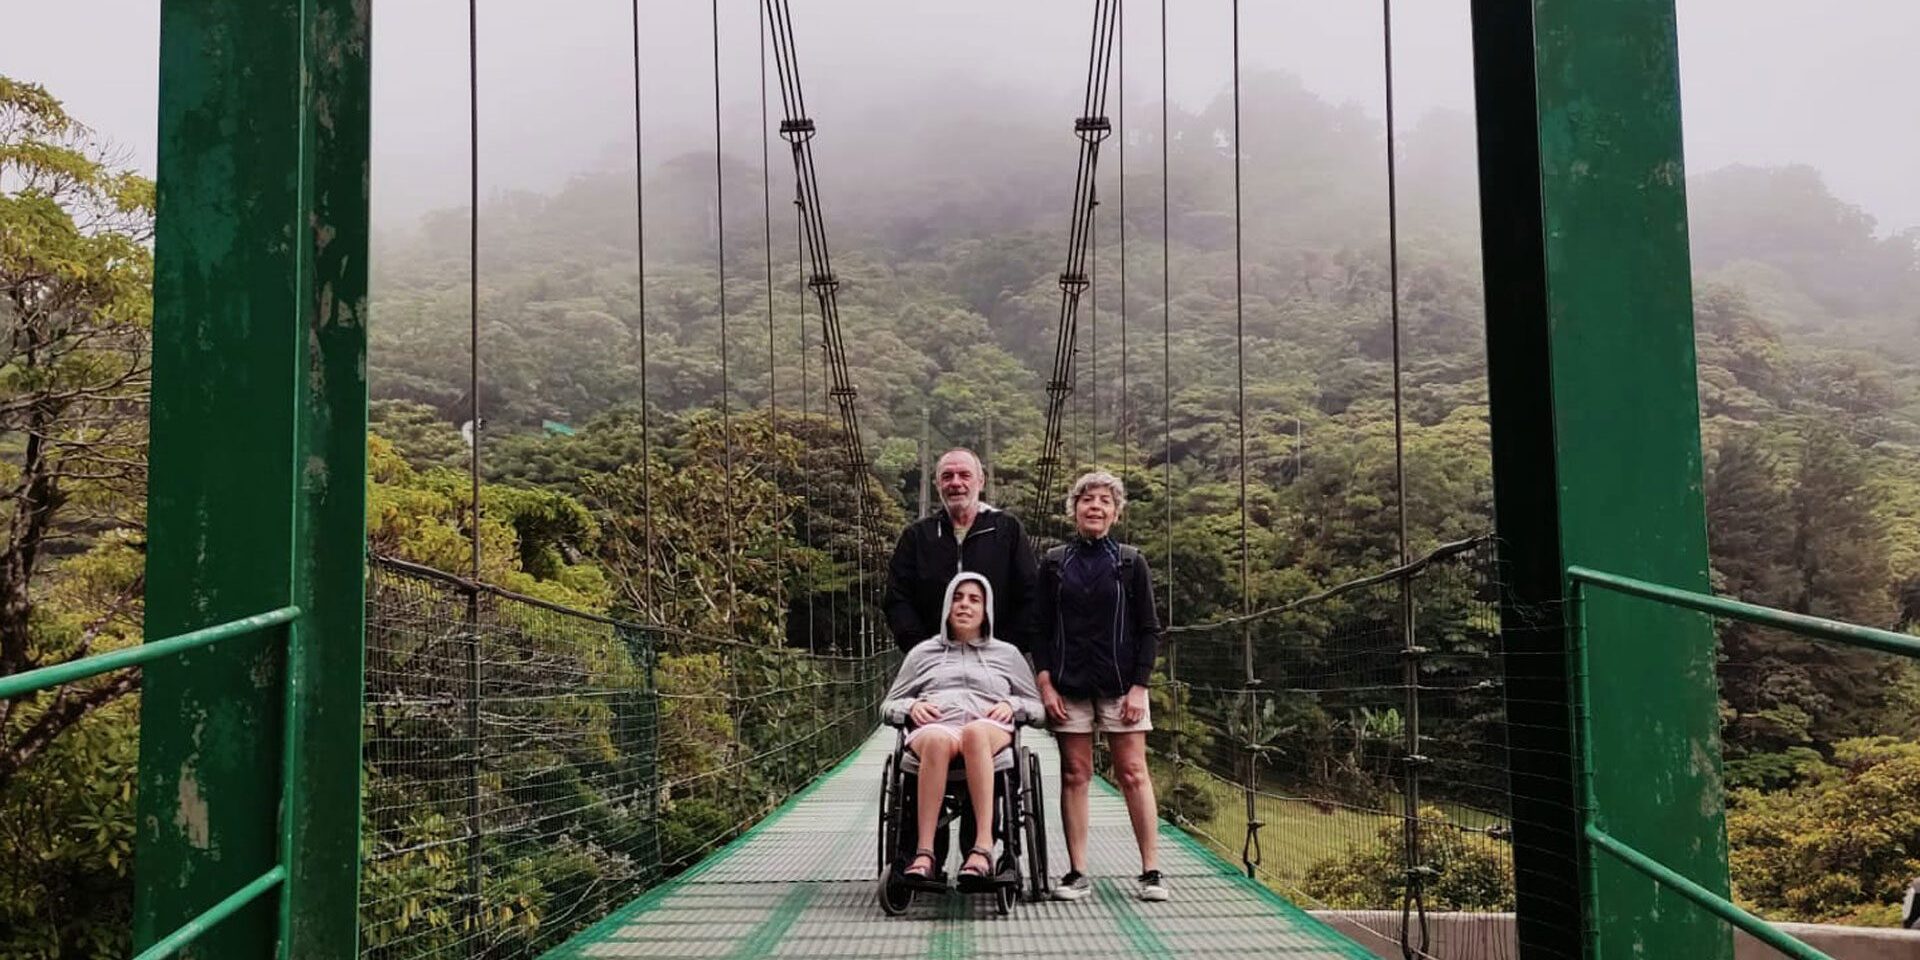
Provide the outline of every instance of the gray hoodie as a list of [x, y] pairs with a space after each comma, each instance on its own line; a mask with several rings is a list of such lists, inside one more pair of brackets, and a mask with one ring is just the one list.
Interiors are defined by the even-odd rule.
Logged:
[[[964, 572], [956, 575], [946, 588], [940, 619], [940, 632], [909, 650], [882, 709], [890, 723], [904, 723], [915, 700], [924, 699], [948, 709], [949, 717], [957, 710], [983, 716], [996, 704], [1009, 701], [1014, 707], [1016, 721], [1038, 721], [1044, 717], [1034, 674], [1020, 651], [1010, 643], [992, 638], [994, 602], [991, 584], [980, 573]], [[984, 638], [972, 641], [950, 640], [947, 633], [953, 595], [959, 584], [970, 580], [979, 584], [985, 597]]]

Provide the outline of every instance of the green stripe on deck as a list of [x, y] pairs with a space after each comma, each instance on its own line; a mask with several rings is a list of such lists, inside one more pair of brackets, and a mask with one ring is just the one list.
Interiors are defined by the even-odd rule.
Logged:
[[613, 938], [620, 928], [656, 906], [667, 897], [747, 846], [754, 838], [780, 819], [814, 792], [840, 774], [857, 759], [865, 747], [862, 743], [831, 767], [799, 790], [739, 836], [720, 847], [691, 867], [649, 890], [633, 901], [577, 934], [565, 942], [541, 955], [541, 960], [583, 960], [588, 957], [587, 948]]
[[1138, 913], [1134, 901], [1121, 892], [1112, 878], [1102, 878], [1093, 882], [1097, 897], [1114, 914], [1116, 921], [1133, 948], [1131, 956], [1148, 960], [1169, 960], [1175, 956], [1167, 946]]
[[798, 883], [763, 922], [729, 954], [730, 960], [752, 960], [769, 955], [780, 943], [811, 902], [818, 887], [810, 883]]
[[[1125, 955], [1136, 960], [1172, 960], [1186, 956], [1218, 956], [1229, 943], [1266, 955], [1331, 960], [1370, 960], [1373, 955], [1242, 872], [1188, 833], [1162, 821], [1159, 831], [1174, 904], [1138, 904], [1129, 876], [1096, 877], [1094, 894], [1078, 903], [1017, 903], [1009, 916], [997, 916], [988, 897], [922, 895], [905, 917], [885, 917], [875, 901], [874, 850], [880, 769], [896, 744], [892, 731], [882, 731], [733, 841], [545, 955], [552, 960], [583, 960], [588, 957], [716, 958], [859, 957], [865, 960], [955, 960], [982, 955], [998, 958]], [[1121, 796], [1104, 780], [1092, 796], [1094, 866], [1112, 872], [1135, 854]], [[1047, 797], [1057, 798], [1057, 772], [1052, 745], [1045, 737], [1030, 738], [1050, 782]], [[1051, 825], [1056, 869], [1065, 863], [1056, 820]]]

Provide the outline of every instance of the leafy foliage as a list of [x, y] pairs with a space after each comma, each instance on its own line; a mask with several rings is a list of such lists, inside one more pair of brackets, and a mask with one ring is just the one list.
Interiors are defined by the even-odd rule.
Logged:
[[1913, 801], [1920, 796], [1920, 744], [1889, 737], [1844, 740], [1834, 746], [1831, 760], [1812, 760], [1803, 771], [1803, 782], [1788, 790], [1770, 792], [1748, 789], [1735, 792], [1728, 822], [1736, 896], [1766, 916], [1828, 922], [1891, 925], [1898, 924], [1900, 897], [1913, 877], [1920, 874], [1920, 810]]

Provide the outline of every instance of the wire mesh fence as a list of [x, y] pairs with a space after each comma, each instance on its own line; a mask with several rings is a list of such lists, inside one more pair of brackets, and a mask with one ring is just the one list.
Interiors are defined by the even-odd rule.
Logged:
[[871, 729], [894, 657], [841, 657], [677, 633], [585, 614], [407, 564], [380, 560], [370, 570], [365, 713], [361, 918], [363, 958], [487, 958], [535, 957], [740, 832], [859, 744]]
[[1158, 725], [1148, 744], [1167, 815], [1243, 864], [1251, 874], [1305, 907], [1325, 910], [1351, 936], [1408, 947], [1412, 956], [1499, 960], [1518, 955], [1513, 940], [1514, 885], [1503, 658], [1492, 541], [1476, 539], [1445, 547], [1419, 562], [1245, 618], [1173, 630], [1154, 693]]

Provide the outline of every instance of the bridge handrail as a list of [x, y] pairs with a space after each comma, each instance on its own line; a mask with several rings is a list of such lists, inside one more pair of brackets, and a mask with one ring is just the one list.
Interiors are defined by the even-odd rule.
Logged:
[[1579, 696], [1577, 715], [1582, 766], [1583, 830], [1585, 839], [1632, 869], [1696, 903], [1756, 939], [1797, 960], [1834, 960], [1827, 954], [1783, 932], [1776, 927], [1606, 832], [1596, 822], [1597, 800], [1592, 777], [1593, 772], [1589, 651], [1583, 601], [1586, 587], [1590, 586], [1663, 604], [1781, 630], [1816, 639], [1920, 660], [1920, 638], [1875, 628], [1786, 611], [1573, 565], [1566, 569], [1574, 611], [1573, 648]]
[[[117, 650], [105, 652], [0, 678], [0, 699], [11, 699], [70, 683], [198, 650], [225, 640], [256, 634], [275, 626], [290, 623], [303, 615], [298, 605], [287, 606]], [[173, 955], [208, 930], [285, 881], [288, 872], [285, 863], [276, 863], [270, 870], [175, 929], [136, 956], [134, 960], [156, 960]], [[289, 710], [289, 722], [296, 721]]]
[[1471, 551], [1495, 540], [1491, 534], [1481, 534], [1464, 539], [1441, 544], [1426, 554], [1399, 566], [1348, 581], [1290, 601], [1251, 612], [1194, 623], [1167, 627], [1164, 632], [1169, 635], [1203, 632], [1292, 612], [1361, 589], [1414, 576], [1433, 564]]
[[1767, 627], [1777, 628], [1813, 638], [1920, 660], [1920, 637], [1803, 614], [1789, 612], [1732, 599], [1672, 587], [1574, 565], [1567, 568], [1567, 577], [1576, 584], [1589, 584], [1625, 594]]
[[299, 607], [291, 605], [262, 613], [117, 650], [101, 653], [0, 678], [0, 699], [8, 699], [191, 651], [228, 639], [260, 631], [298, 618], [302, 612]]
[[[652, 621], [625, 620], [604, 614], [592, 612], [509, 590], [496, 585], [440, 570], [424, 564], [376, 553], [368, 555], [370, 563], [424, 579], [447, 584], [464, 593], [485, 594], [568, 617], [609, 626], [636, 634], [729, 647], [759, 650], [777, 649], [740, 639], [701, 633]], [[854, 655], [807, 653], [811, 658], [834, 661], [859, 661], [871, 658]]]

